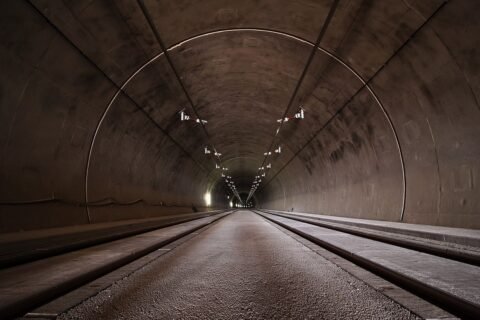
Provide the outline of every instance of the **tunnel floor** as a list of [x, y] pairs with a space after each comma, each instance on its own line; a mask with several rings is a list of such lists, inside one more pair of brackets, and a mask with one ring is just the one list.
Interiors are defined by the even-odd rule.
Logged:
[[64, 314], [60, 319], [131, 319], [135, 318], [168, 319], [254, 319], [263, 318], [288, 319], [292, 318], [321, 319], [417, 319], [415, 315], [322, 257], [261, 217], [249, 211], [236, 211], [196, 236], [194, 241], [188, 241], [158, 259]]

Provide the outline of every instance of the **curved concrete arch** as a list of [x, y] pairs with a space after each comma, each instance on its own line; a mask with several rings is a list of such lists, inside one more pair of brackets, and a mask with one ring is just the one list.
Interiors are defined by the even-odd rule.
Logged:
[[[397, 134], [392, 121], [384, 107], [372, 88], [368, 85], [367, 81], [363, 79], [359, 73], [333, 53], [320, 46], [318, 50], [332, 58], [344, 67], [362, 82], [362, 83], [372, 95], [383, 113], [391, 129], [397, 145], [402, 171], [403, 184], [402, 201], [402, 205], [400, 215], [402, 221], [405, 208], [406, 187], [404, 162], [401, 148]], [[314, 47], [313, 43], [307, 40], [288, 33], [282, 32], [277, 30], [258, 28], [232, 28], [230, 29], [223, 29], [199, 34], [183, 40], [169, 47], [167, 50], [172, 51], [186, 45], [191, 41], [226, 33], [250, 31], [262, 33], [280, 35], [308, 45]], [[89, 150], [87, 165], [85, 176], [85, 202], [87, 205], [87, 213], [88, 211], [88, 174], [92, 152], [94, 147], [96, 136], [104, 120], [106, 115], [118, 96], [127, 85], [143, 70], [154, 61], [161, 57], [165, 53], [161, 52], [153, 57], [136, 70], [119, 88], [108, 104], [97, 125], [95, 131]]]
[[[277, 122], [300, 77], [331, 1], [318, 0], [266, 2], [233, 0], [172, 3], [166, 11], [162, 1], [146, 2], [149, 20], [135, 3], [93, 2], [87, 5], [36, 0], [3, 3], [1, 28], [4, 41], [0, 52], [5, 82], [1, 81], [0, 137], [3, 153], [0, 157], [0, 201], [2, 230], [16, 230], [146, 217], [205, 209], [203, 194], [213, 185], [213, 207], [224, 207], [229, 186], [221, 184], [210, 155], [203, 154], [203, 144], [213, 145], [237, 180], [237, 190], [250, 190], [251, 181], [278, 126]], [[478, 33], [479, 23], [472, 14], [480, 9], [476, 1], [454, 2], [437, 0], [407, 4], [393, 1], [340, 3], [291, 106], [306, 105], [306, 119], [288, 122], [275, 137], [274, 144], [281, 143], [283, 152], [268, 159], [272, 167], [255, 195], [262, 207], [362, 218], [463, 227], [480, 227], [478, 216], [479, 137], [478, 41], [469, 35]], [[196, 106], [195, 115], [208, 120], [208, 139], [195, 123], [178, 121], [179, 106], [189, 106], [184, 89]], [[152, 30], [159, 34], [168, 50], [175, 72], [170, 67]], [[178, 85], [177, 74], [184, 84]]]

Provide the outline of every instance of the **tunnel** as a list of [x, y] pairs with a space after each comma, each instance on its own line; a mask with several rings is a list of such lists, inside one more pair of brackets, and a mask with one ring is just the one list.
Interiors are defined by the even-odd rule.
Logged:
[[276, 0], [204, 0], [84, 1], [9, 0], [0, 2], [1, 66], [0, 99], [0, 234], [20, 234], [58, 228], [114, 223], [244, 207], [321, 216], [476, 230], [480, 228], [480, 41], [479, 2], [474, 0], [381, 0]]
[[[285, 1], [256, 5], [254, 1], [208, 1], [173, 4], [166, 1], [145, 1], [143, 8], [134, 2], [86, 1], [64, 4], [41, 1], [6, 1], [2, 6], [2, 115], [1, 224], [3, 232], [160, 215], [207, 207], [203, 196], [213, 190], [211, 208], [226, 207], [233, 192], [222, 176], [224, 167], [238, 191], [250, 192], [256, 177], [265, 175], [255, 191], [259, 206], [264, 208], [436, 225], [479, 228], [480, 224], [478, 193], [480, 117], [479, 113], [478, 24], [470, 14], [479, 8], [475, 1], [354, 1], [340, 4], [324, 30], [331, 1]], [[293, 117], [303, 107], [304, 119]], [[182, 122], [180, 112], [191, 119]], [[278, 123], [282, 117], [292, 121]]]

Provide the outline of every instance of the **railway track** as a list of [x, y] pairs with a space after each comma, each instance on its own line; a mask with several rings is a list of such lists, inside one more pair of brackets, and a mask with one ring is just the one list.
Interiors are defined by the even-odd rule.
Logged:
[[40, 259], [19, 264], [9, 263], [10, 267], [0, 269], [0, 319], [7, 319], [21, 316], [38, 307], [72, 291], [73, 290], [134, 261], [177, 240], [187, 236], [227, 216], [232, 210], [200, 218], [190, 219], [188, 221], [180, 220], [176, 223], [171, 223], [167, 226], [158, 227], [153, 230], [146, 228], [143, 233], [136, 229], [134, 235], [126, 233], [122, 238], [115, 237], [110, 241], [103, 241], [99, 244], [95, 241], [83, 244], [81, 248], [73, 248], [69, 242], [61, 254], [44, 256]]
[[[251, 210], [271, 223], [329, 251], [333, 255], [341, 257], [377, 276], [385, 279], [384, 286], [391, 283], [432, 304], [460, 318], [469, 319], [480, 319], [480, 270], [475, 250], [465, 248], [443, 247], [438, 243], [408, 236], [391, 234], [374, 230], [370, 230], [286, 214], [282, 212]], [[119, 273], [110, 283], [118, 280], [125, 276], [125, 271], [119, 271], [137, 262], [137, 267], [129, 267], [130, 274], [147, 262], [140, 262], [157, 251], [156, 257], [171, 249], [169, 245], [194, 235], [220, 221], [234, 211], [226, 211], [186, 220], [171, 221], [159, 228], [148, 227], [142, 232], [137, 228], [124, 233], [123, 237], [112, 235], [111, 241], [101, 240], [85, 242], [80, 249], [67, 242], [61, 254], [52, 254], [53, 250], [39, 259], [32, 258], [28, 261], [0, 269], [0, 314], [2, 319], [24, 316], [31, 318], [56, 319], [57, 313], [42, 312], [42, 307], [64, 296], [77, 295], [76, 291], [90, 284], [94, 291], [106, 288], [110, 284], [97, 280], [112, 274]]]
[[255, 210], [253, 211], [270, 221], [346, 259], [436, 305], [462, 318], [469, 319], [480, 319], [480, 269], [478, 265], [478, 257], [472, 252], [470, 256], [464, 256], [463, 252], [455, 253], [450, 249], [442, 251], [441, 248], [409, 239], [388, 239], [384, 234], [343, 226], [277, 213]]

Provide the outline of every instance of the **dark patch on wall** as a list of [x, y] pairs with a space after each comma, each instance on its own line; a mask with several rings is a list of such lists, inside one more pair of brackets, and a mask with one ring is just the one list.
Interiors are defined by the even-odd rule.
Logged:
[[343, 158], [344, 153], [345, 149], [345, 145], [344, 142], [341, 142], [339, 147], [335, 150], [332, 153], [331, 151], [330, 157], [331, 161], [335, 163], [339, 161], [339, 160]]
[[307, 170], [310, 176], [311, 176], [313, 172], [312, 173], [312, 169], [309, 162], [308, 161], [305, 165], [305, 167]]
[[327, 127], [327, 133], [328, 133], [332, 136], [332, 140], [335, 141], [339, 139], [337, 138], [339, 138], [337, 133], [336, 130], [331, 127]]
[[323, 149], [323, 145], [321, 141], [322, 140], [316, 139], [316, 142], [318, 150], [320, 151]]
[[437, 102], [433, 94], [425, 83], [422, 83], [419, 87], [419, 88], [421, 92], [428, 101], [429, 102], [429, 106], [437, 113], [440, 114], [444, 114], [444, 113], [441, 107], [440, 103]]
[[359, 135], [355, 132], [354, 131], [351, 135], [352, 144], [353, 150], [355, 154], [358, 154], [361, 148], [363, 143], [362, 140]]
[[373, 142], [373, 139], [375, 134], [375, 130], [373, 126], [369, 123], [367, 123], [366, 127], [367, 139], [371, 142]]

